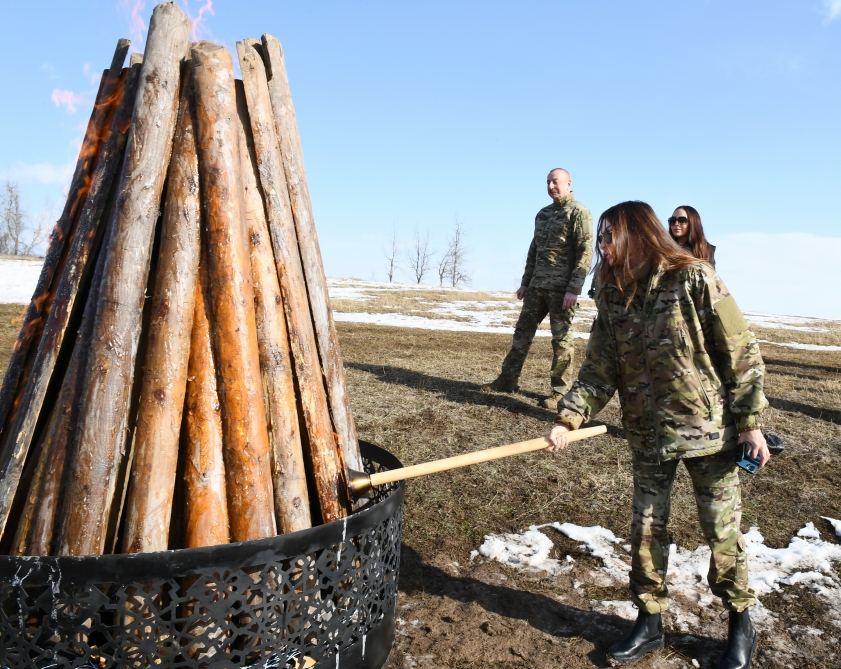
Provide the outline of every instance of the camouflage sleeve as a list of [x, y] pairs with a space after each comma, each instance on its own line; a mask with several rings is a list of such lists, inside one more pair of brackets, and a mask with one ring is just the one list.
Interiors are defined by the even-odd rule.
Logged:
[[535, 267], [536, 249], [536, 244], [534, 238], [533, 238], [530, 245], [527, 257], [524, 273], [522, 277], [520, 286], [529, 286]]
[[592, 220], [590, 212], [584, 207], [577, 208], [573, 217], [573, 243], [571, 249], [571, 261], [570, 265], [572, 269], [566, 290], [571, 293], [580, 294], [587, 275], [590, 269], [592, 254]]
[[606, 323], [606, 317], [599, 315], [592, 326], [585, 357], [577, 379], [570, 392], [565, 395], [559, 404], [559, 412], [555, 422], [571, 429], [577, 429], [603, 408], [615, 393], [617, 386], [618, 373], [615, 343]]
[[736, 302], [717, 273], [709, 266], [700, 266], [697, 276], [700, 284], [695, 288], [698, 293], [699, 314], [707, 341], [712, 342], [710, 354], [716, 368], [726, 388], [730, 413], [736, 418], [738, 431], [744, 431], [761, 427], [760, 417], [768, 403], [763, 391], [765, 368], [756, 339]]

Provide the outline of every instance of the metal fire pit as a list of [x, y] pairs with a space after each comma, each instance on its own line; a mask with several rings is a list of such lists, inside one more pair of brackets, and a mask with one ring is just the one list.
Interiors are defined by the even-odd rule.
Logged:
[[[0, 557], [0, 668], [89, 667], [256, 668], [325, 666], [347, 668], [383, 666], [393, 641], [403, 512], [403, 483], [371, 491], [371, 502], [347, 519], [274, 538], [205, 548], [149, 553], [78, 557]], [[367, 471], [373, 472], [401, 466], [397, 458], [381, 449], [365, 443], [360, 446]]]

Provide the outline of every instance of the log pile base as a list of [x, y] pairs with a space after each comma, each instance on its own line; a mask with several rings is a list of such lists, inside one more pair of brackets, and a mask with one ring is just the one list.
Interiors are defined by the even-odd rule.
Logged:
[[[218, 546], [150, 553], [73, 557], [68, 556], [0, 557], [0, 666], [15, 669], [26, 667], [139, 667], [205, 668], [238, 666], [258, 668], [288, 667], [297, 669], [320, 664], [343, 667], [382, 667], [393, 641], [403, 514], [403, 483], [376, 490], [376, 496], [358, 512], [334, 522], [275, 537]], [[371, 444], [360, 444], [366, 470], [372, 473], [402, 466], [393, 455]]]

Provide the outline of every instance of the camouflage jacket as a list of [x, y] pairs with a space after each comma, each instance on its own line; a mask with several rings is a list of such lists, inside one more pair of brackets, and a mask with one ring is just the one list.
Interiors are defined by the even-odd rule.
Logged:
[[540, 210], [536, 216], [534, 236], [529, 249], [521, 286], [544, 288], [580, 294], [581, 290], [590, 267], [592, 252], [592, 221], [590, 213], [585, 207], [570, 196], [556, 201]]
[[716, 272], [704, 262], [685, 269], [655, 272], [641, 296], [637, 295], [628, 309], [614, 284], [604, 284], [597, 296], [598, 314], [592, 328], [585, 359], [573, 388], [561, 401], [557, 423], [575, 429], [600, 411], [618, 389], [625, 435], [632, 449], [658, 449], [658, 457], [664, 460], [712, 454], [735, 444], [737, 432], [759, 427], [759, 416], [768, 404], [763, 392], [764, 366], [756, 340], [734, 300]]

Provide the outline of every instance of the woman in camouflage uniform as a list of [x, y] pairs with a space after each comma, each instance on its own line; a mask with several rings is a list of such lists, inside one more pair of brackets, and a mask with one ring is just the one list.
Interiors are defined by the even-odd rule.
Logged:
[[661, 614], [669, 602], [665, 579], [669, 549], [668, 524], [671, 489], [679, 461], [684, 463], [692, 480], [702, 529], [712, 551], [708, 582], [730, 613], [728, 646], [720, 667], [748, 667], [756, 638], [747, 609], [757, 601], [748, 586], [747, 557], [740, 529], [741, 501], [736, 461], [736, 445], [747, 441], [751, 454], [764, 466], [770, 455], [760, 428], [760, 413], [768, 406], [763, 391], [764, 367], [755, 337], [721, 279], [708, 263], [699, 261], [671, 239], [649, 205], [642, 202], [625, 202], [606, 210], [599, 219], [596, 275], [598, 315], [593, 325], [585, 359], [575, 384], [560, 402], [556, 425], [549, 436], [551, 452], [567, 447], [565, 432], [575, 429], [599, 412], [618, 390], [624, 431], [633, 454], [634, 493], [631, 535], [632, 557], [629, 591], [640, 613], [630, 636], [608, 648], [607, 655], [612, 664], [633, 662], [664, 644]]
[[706, 239], [700, 215], [695, 208], [687, 205], [681, 205], [674, 210], [673, 214], [668, 220], [670, 236], [683, 248], [697, 258], [706, 261], [715, 267], [715, 246], [709, 243]]

